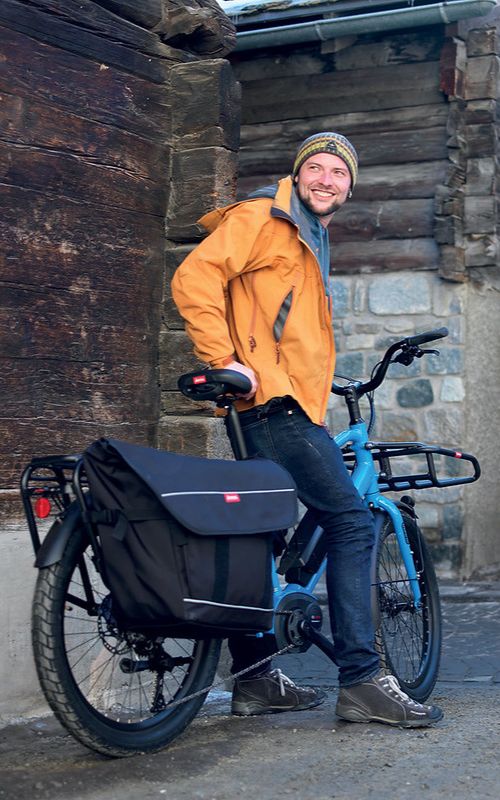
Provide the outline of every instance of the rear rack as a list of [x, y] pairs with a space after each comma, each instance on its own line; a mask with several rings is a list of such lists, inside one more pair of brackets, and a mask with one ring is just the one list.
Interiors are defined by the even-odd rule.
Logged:
[[[475, 457], [470, 454], [464, 452], [418, 442], [368, 442], [365, 448], [370, 450], [375, 461], [379, 463], [380, 468], [379, 477], [379, 492], [393, 492], [433, 488], [443, 488], [475, 482], [479, 478], [481, 473], [479, 463]], [[439, 477], [437, 468], [434, 459], [434, 455], [440, 455], [448, 458], [459, 459], [463, 462], [468, 462], [472, 465], [473, 473], [469, 475], [452, 477]], [[414, 474], [400, 475], [394, 475], [390, 460], [402, 457], [410, 457], [418, 455], [426, 455], [427, 471]], [[355, 458], [353, 453], [349, 451], [343, 454], [347, 466], [353, 468]]]
[[55, 455], [38, 458], [33, 458], [23, 472], [21, 479], [21, 495], [34, 552], [37, 553], [41, 545], [41, 541], [33, 508], [33, 500], [43, 497], [50, 499], [54, 504], [56, 511], [63, 512], [75, 499], [75, 475], [81, 472], [82, 457], [78, 455]]

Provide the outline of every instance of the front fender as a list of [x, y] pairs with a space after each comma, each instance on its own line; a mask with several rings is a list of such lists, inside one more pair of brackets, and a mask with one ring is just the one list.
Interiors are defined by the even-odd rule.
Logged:
[[34, 566], [40, 569], [57, 563], [61, 558], [69, 539], [77, 530], [82, 528], [84, 524], [81, 511], [79, 504], [75, 500], [64, 513], [62, 517], [57, 519], [51, 527], [43, 541], [37, 553]]

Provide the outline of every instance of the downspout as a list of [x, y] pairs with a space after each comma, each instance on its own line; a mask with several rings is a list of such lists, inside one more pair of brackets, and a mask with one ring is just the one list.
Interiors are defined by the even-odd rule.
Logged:
[[388, 30], [440, 24], [447, 24], [469, 17], [485, 16], [497, 5], [496, 0], [457, 0], [457, 2], [443, 2], [432, 5], [364, 14], [332, 19], [324, 19], [296, 24], [265, 28], [259, 30], [238, 32], [235, 51], [239, 51], [294, 44], [315, 41], [323, 41], [346, 35], [379, 32]]

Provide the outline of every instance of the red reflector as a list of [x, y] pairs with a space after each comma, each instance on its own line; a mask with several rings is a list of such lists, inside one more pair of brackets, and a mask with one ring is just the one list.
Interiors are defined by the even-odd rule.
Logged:
[[226, 503], [236, 503], [240, 502], [240, 498], [239, 494], [235, 493], [225, 493], [224, 495], [224, 499]]
[[462, 458], [462, 453], [458, 451], [457, 450], [454, 454], [454, 457], [457, 458]]
[[198, 375], [200, 376], [195, 376], [193, 379], [193, 384], [198, 385], [196, 384], [201, 384], [206, 383], [207, 380], [205, 375]]
[[36, 500], [34, 505], [34, 509], [35, 513], [38, 518], [43, 519], [47, 517], [50, 513], [51, 509], [51, 504], [49, 500], [45, 497], [41, 497]]

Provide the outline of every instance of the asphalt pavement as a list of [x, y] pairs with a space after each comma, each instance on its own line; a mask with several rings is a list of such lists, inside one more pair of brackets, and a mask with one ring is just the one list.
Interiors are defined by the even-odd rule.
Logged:
[[314, 647], [304, 654], [282, 656], [276, 663], [289, 675], [302, 683], [325, 687], [329, 696], [323, 705], [309, 711], [240, 719], [230, 715], [230, 694], [222, 687], [212, 691], [200, 714], [183, 735], [161, 753], [117, 760], [107, 759], [82, 747], [50, 715], [0, 729], [0, 800], [138, 800], [165, 797], [172, 800], [244, 800], [276, 800], [280, 795], [305, 800], [439, 800], [446, 796], [458, 800], [499, 800], [500, 788], [500, 583], [466, 584], [442, 583], [444, 638], [440, 676], [431, 701], [443, 706], [445, 719], [431, 729], [409, 730], [375, 724], [359, 725], [339, 721], [334, 712], [337, 690], [336, 670], [328, 659]]

